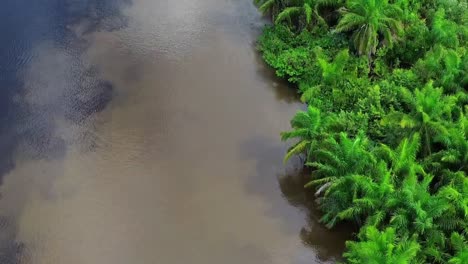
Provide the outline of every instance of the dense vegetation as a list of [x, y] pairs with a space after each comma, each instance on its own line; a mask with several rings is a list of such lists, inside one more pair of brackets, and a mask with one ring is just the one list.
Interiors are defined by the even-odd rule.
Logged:
[[355, 241], [348, 241], [344, 256], [349, 263], [468, 263], [468, 60], [468, 0], [256, 0], [259, 9], [274, 21], [274, 25], [266, 28], [259, 40], [259, 47], [266, 62], [274, 68], [278, 76], [285, 78], [299, 90], [302, 101], [308, 105], [307, 110], [298, 112], [291, 121], [292, 130], [282, 133], [282, 140], [292, 139], [294, 143], [285, 157], [285, 161], [295, 155], [303, 156], [312, 173], [310, 182], [304, 187], [314, 189], [318, 204], [324, 213], [321, 221], [330, 228], [343, 221], [353, 222], [361, 228]]

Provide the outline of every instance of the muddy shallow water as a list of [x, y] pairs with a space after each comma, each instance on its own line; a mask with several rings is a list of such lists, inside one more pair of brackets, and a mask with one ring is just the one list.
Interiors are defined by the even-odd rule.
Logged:
[[279, 140], [279, 132], [288, 129], [291, 116], [301, 107], [294, 90], [285, 86], [262, 61], [255, 49], [255, 41], [264, 23], [249, 0], [114, 0], [48, 1], [6, 0], [0, 16], [3, 39], [1, 46], [1, 142], [0, 263], [76, 264], [183, 263], [312, 263], [333, 262], [343, 251], [343, 230], [328, 231], [317, 222], [319, 215], [305, 197], [298, 164], [282, 165], [282, 158], [288, 146]]

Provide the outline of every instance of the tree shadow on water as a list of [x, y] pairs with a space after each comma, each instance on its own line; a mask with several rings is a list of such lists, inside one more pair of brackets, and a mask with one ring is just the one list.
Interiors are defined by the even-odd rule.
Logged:
[[[301, 168], [285, 175], [279, 178], [279, 186], [284, 196], [288, 201], [292, 205], [303, 210], [307, 213], [307, 223], [300, 231], [300, 237], [304, 244], [313, 248], [317, 251], [317, 255], [320, 260], [326, 261], [332, 259], [339, 259], [345, 249], [345, 241], [352, 239], [354, 231], [356, 231], [352, 225], [344, 224], [340, 224], [329, 230], [320, 220], [322, 213], [319, 209], [314, 197], [313, 190], [304, 188], [304, 185], [308, 182], [310, 171]], [[298, 160], [295, 164], [301, 164]]]
[[29, 259], [27, 251], [25, 244], [16, 240], [17, 228], [15, 222], [5, 216], [0, 216], [0, 263], [5, 264], [10, 264], [29, 263], [27, 260]]
[[[66, 143], [57, 130], [56, 119], [63, 119], [75, 124], [80, 124], [90, 116], [103, 110], [112, 99], [113, 83], [100, 78], [98, 69], [93, 65], [86, 65], [80, 57], [87, 49], [85, 34], [97, 31], [112, 31], [127, 26], [126, 19], [122, 12], [123, 7], [131, 5], [132, 0], [52, 0], [40, 3], [27, 0], [5, 0], [0, 11], [0, 33], [3, 37], [0, 46], [0, 185], [3, 176], [15, 167], [13, 155], [19, 142], [25, 142], [33, 152], [27, 155], [35, 158], [54, 159], [61, 157], [65, 153]], [[72, 29], [73, 25], [82, 24], [83, 21], [88, 21], [82, 33]], [[49, 43], [50, 49], [41, 49], [44, 43]], [[27, 76], [29, 72], [33, 73], [33, 78]], [[29, 96], [33, 102], [24, 99]]]
[[[53, 0], [41, 1], [19, 0], [4, 0], [0, 12], [0, 34], [3, 38], [0, 42], [0, 185], [2, 185], [4, 176], [14, 169], [17, 153], [28, 159], [59, 159], [63, 157], [69, 143], [60, 130], [56, 120], [65, 120], [73, 126], [79, 126], [94, 114], [103, 110], [113, 97], [113, 83], [101, 78], [96, 66], [84, 64], [82, 57], [88, 46], [88, 41], [84, 35], [97, 31], [112, 31], [126, 26], [126, 20], [121, 12], [124, 5], [131, 4], [132, 0]], [[0, 208], [0, 264], [30, 263], [27, 245], [17, 240], [18, 220], [16, 215], [9, 215], [7, 208]], [[9, 209], [14, 208], [14, 212], [22, 212], [23, 202], [4, 198], [3, 202], [11, 200], [15, 203], [6, 205]], [[76, 25], [82, 23], [81, 29], [77, 32]], [[39, 173], [33, 177], [40, 177], [44, 174]], [[27, 148], [19, 147], [26, 144]], [[19, 188], [18, 193], [24, 191]]]
[[282, 160], [287, 148], [287, 144], [281, 143], [279, 139], [269, 138], [262, 136], [253, 136], [241, 147], [241, 154], [244, 159], [255, 161], [255, 173], [247, 178], [246, 187], [249, 194], [253, 194], [261, 197], [271, 205], [265, 213], [281, 221], [284, 231], [298, 235], [305, 246], [314, 251], [318, 259], [322, 261], [330, 261], [339, 260], [345, 248], [345, 241], [352, 238], [353, 227], [348, 225], [339, 225], [330, 230], [318, 221], [322, 214], [318, 208], [312, 191], [303, 188], [308, 178], [308, 172], [303, 168], [302, 163], [299, 159], [293, 159], [285, 166]]
[[266, 84], [272, 89], [274, 90], [276, 98], [280, 101], [285, 102], [289, 104], [295, 104], [299, 102], [300, 96], [298, 92], [298, 89], [284, 79], [277, 77], [273, 68], [272, 68], [263, 60], [262, 55], [258, 50], [255, 43], [252, 48], [256, 50], [255, 55], [255, 61], [257, 65], [257, 75], [261, 77]]

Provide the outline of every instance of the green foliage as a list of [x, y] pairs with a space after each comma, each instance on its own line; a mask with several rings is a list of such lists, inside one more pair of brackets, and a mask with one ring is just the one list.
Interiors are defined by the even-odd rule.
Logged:
[[285, 161], [298, 154], [311, 170], [311, 178], [305, 187], [314, 190], [318, 205], [323, 212], [321, 220], [329, 229], [341, 222], [351, 222], [362, 228], [355, 242], [347, 242], [347, 250], [344, 255], [349, 263], [468, 263], [468, 55], [468, 4], [466, 0], [359, 0], [337, 1], [275, 0], [271, 2], [258, 0], [274, 17], [275, 25], [266, 28], [259, 40], [259, 48], [266, 62], [275, 69], [278, 76], [287, 79], [298, 88], [302, 101], [308, 105], [307, 111], [299, 111], [291, 121], [292, 130], [281, 134], [283, 140], [292, 140], [293, 144], [285, 157]]
[[292, 1], [292, 5], [285, 8], [279, 13], [275, 20], [275, 23], [281, 23], [287, 21], [293, 24], [300, 29], [311, 29], [315, 25], [327, 26], [325, 20], [319, 15], [318, 10], [320, 5], [328, 4], [332, 0], [295, 0], [297, 1]]
[[376, 162], [374, 156], [368, 151], [369, 145], [369, 141], [362, 132], [354, 138], [349, 138], [346, 133], [341, 133], [337, 136], [338, 140], [332, 137], [325, 139], [320, 145], [320, 149], [312, 150], [314, 160], [306, 164], [315, 168], [314, 175], [315, 180], [309, 182], [306, 186], [318, 183], [322, 184], [325, 182], [332, 182], [347, 175], [360, 174], [365, 174], [371, 168], [370, 166]]
[[310, 58], [311, 56], [308, 50], [303, 48], [299, 48], [295, 49], [290, 49], [281, 53], [281, 55], [277, 57], [274, 66], [278, 68], [277, 75], [281, 77], [288, 77], [289, 81], [294, 83], [299, 81], [308, 71], [307, 70], [312, 66], [310, 65], [311, 61]]
[[456, 255], [448, 261], [448, 263], [453, 264], [459, 264], [468, 263], [468, 245], [465, 238], [461, 235], [457, 233], [453, 233], [451, 236], [451, 243], [456, 252]]
[[344, 256], [348, 259], [349, 263], [353, 263], [360, 264], [364, 263], [373, 264], [406, 264], [413, 263], [412, 260], [417, 254], [421, 247], [414, 239], [400, 238], [396, 235], [395, 229], [389, 227], [380, 233], [376, 228], [371, 226], [363, 229], [359, 236], [362, 241], [360, 242], [347, 242], [348, 251]]
[[[369, 145], [369, 141], [362, 132], [354, 138], [349, 138], [346, 133], [341, 133], [337, 136], [338, 140], [332, 137], [320, 142], [320, 148], [312, 151], [313, 160], [307, 163], [307, 165], [315, 168], [313, 180], [306, 184], [306, 188], [314, 185], [318, 186], [317, 196], [323, 195], [321, 202], [321, 207], [326, 212], [322, 219], [329, 227], [335, 226], [336, 222], [343, 218], [340, 214], [344, 210], [348, 208], [353, 201], [351, 194], [361, 188], [359, 180], [363, 178], [361, 175], [365, 175], [371, 171], [376, 161], [374, 156], [368, 151]], [[344, 218], [353, 218], [357, 219], [358, 216], [357, 211]], [[344, 193], [340, 192], [344, 188], [348, 188], [348, 192]]]
[[353, 31], [352, 39], [354, 46], [360, 55], [365, 55], [370, 56], [376, 53], [377, 46], [378, 46], [380, 36], [383, 40], [382, 45], [392, 47], [395, 37], [401, 34], [402, 26], [399, 17], [402, 12], [398, 6], [389, 4], [388, 0], [348, 0], [347, 7], [341, 10], [343, 16], [335, 29], [339, 32]]
[[[417, 132], [422, 135], [422, 143], [424, 147], [424, 155], [431, 155], [434, 142], [444, 142], [448, 141], [449, 134], [447, 122], [452, 121], [452, 112], [456, 105], [457, 101], [456, 97], [452, 96], [444, 95], [442, 88], [434, 88], [431, 81], [421, 89], [416, 88], [413, 93], [405, 88], [401, 88], [401, 98], [407, 105], [408, 111], [396, 111], [390, 113], [382, 119], [382, 123], [391, 127], [396, 127], [405, 130], [399, 133], [405, 135], [411, 134]], [[394, 130], [396, 134], [399, 131]]]
[[416, 64], [414, 68], [416, 72], [424, 82], [425, 81], [434, 80], [436, 86], [441, 86], [448, 92], [455, 92], [462, 89], [467, 83], [465, 79], [467, 73], [466, 58], [467, 56], [465, 48], [461, 48], [457, 50], [452, 49], [448, 49], [441, 45], [436, 45], [428, 52], [426, 54], [425, 58], [419, 60]]
[[457, 34], [458, 28], [457, 24], [453, 21], [445, 19], [445, 10], [441, 8], [435, 12], [433, 19], [432, 26], [432, 30], [433, 39], [435, 43], [439, 43], [447, 47], [456, 48], [459, 43]]
[[331, 85], [334, 86], [338, 82], [344, 79], [345, 71], [345, 67], [348, 60], [349, 56], [348, 50], [345, 49], [339, 52], [334, 59], [330, 62], [328, 58], [324, 54], [320, 48], [315, 50], [316, 54], [317, 63], [320, 68], [322, 77], [322, 82], [327, 85]]
[[416, 133], [409, 138], [404, 138], [397, 147], [393, 149], [387, 145], [381, 144], [376, 151], [376, 152], [380, 158], [388, 163], [390, 167], [395, 178], [394, 181], [398, 181], [405, 178], [409, 175], [420, 174], [424, 174], [423, 167], [417, 163], [416, 157], [420, 147], [420, 135]]
[[[416, 14], [410, 13], [407, 18], [403, 20], [404, 25], [404, 29], [400, 38], [401, 40], [388, 51], [386, 55], [386, 59], [388, 63], [394, 65], [392, 66], [410, 67], [427, 52], [432, 45], [430, 38], [430, 31], [425, 21], [420, 19]], [[408, 9], [404, 9], [404, 11], [408, 11]]]
[[306, 161], [310, 160], [310, 155], [312, 150], [314, 149], [318, 142], [317, 142], [321, 136], [322, 132], [327, 125], [327, 119], [323, 120], [319, 109], [309, 106], [306, 112], [302, 111], [297, 112], [291, 121], [291, 125], [293, 130], [287, 132], [283, 132], [281, 135], [282, 140], [296, 139], [298, 140], [288, 151], [283, 161], [286, 162], [294, 155], [306, 153]]
[[254, 3], [263, 14], [269, 14], [272, 19], [274, 19], [280, 11], [288, 5], [290, 1], [288, 0], [254, 0]]

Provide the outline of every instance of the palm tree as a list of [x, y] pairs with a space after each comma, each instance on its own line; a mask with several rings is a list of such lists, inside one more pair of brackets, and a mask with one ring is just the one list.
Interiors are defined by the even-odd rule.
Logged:
[[292, 156], [306, 153], [306, 162], [310, 161], [310, 154], [322, 137], [323, 132], [327, 126], [329, 118], [322, 118], [320, 110], [309, 105], [307, 111], [298, 111], [291, 121], [292, 131], [281, 132], [281, 139], [284, 141], [292, 139], [298, 139], [297, 143], [290, 147], [284, 158], [284, 162], [287, 162]]
[[352, 214], [344, 215], [339, 214], [351, 207], [356, 193], [361, 189], [365, 189], [371, 179], [367, 175], [371, 174], [376, 164], [376, 160], [370, 149], [370, 141], [363, 133], [359, 133], [355, 138], [349, 138], [346, 133], [340, 133], [337, 140], [333, 137], [326, 138], [320, 145], [320, 148], [312, 151], [311, 155], [315, 161], [305, 163], [315, 169], [312, 174], [312, 180], [305, 185], [305, 187], [317, 186], [316, 196], [323, 196], [318, 199], [320, 206], [325, 213], [321, 220], [330, 228], [334, 226], [338, 221], [346, 218], [361, 222], [360, 215], [362, 213], [356, 210]]
[[[359, 196], [354, 195], [352, 202], [349, 207], [339, 213], [338, 217], [343, 220], [347, 219], [349, 220], [365, 218], [366, 225], [378, 227], [388, 218], [388, 211], [386, 207], [386, 200], [395, 192], [395, 187], [393, 183], [392, 174], [390, 170], [388, 170], [386, 162], [380, 161], [379, 163], [372, 172], [372, 174], [362, 178], [355, 178], [355, 182], [351, 186], [356, 184], [360, 193]], [[350, 190], [349, 186], [342, 186], [346, 187]]]
[[423, 150], [424, 156], [428, 156], [432, 154], [432, 146], [434, 142], [446, 142], [450, 140], [447, 120], [452, 120], [452, 111], [455, 107], [457, 102], [456, 96], [443, 95], [443, 89], [433, 87], [432, 82], [430, 82], [421, 89], [416, 89], [412, 92], [405, 88], [401, 88], [402, 99], [410, 109], [410, 113], [396, 112], [388, 114], [381, 122], [385, 125], [398, 126], [411, 134], [418, 133], [422, 136]]
[[334, 181], [325, 183], [317, 190], [316, 195], [318, 196], [317, 201], [320, 208], [324, 213], [320, 220], [320, 222], [324, 223], [327, 228], [333, 228], [339, 221], [346, 220], [351, 220], [360, 226], [365, 219], [362, 217], [371, 212], [365, 206], [353, 204], [357, 198], [357, 194], [363, 191], [363, 189], [372, 188], [372, 179], [365, 175], [349, 174], [333, 180]]
[[400, 8], [393, 4], [389, 4], [388, 0], [348, 0], [346, 8], [340, 9], [343, 16], [336, 27], [336, 32], [344, 32], [353, 31], [352, 39], [355, 47], [359, 55], [367, 55], [370, 61], [372, 55], [375, 54], [377, 47], [380, 43], [385, 46], [391, 47], [395, 39], [402, 31], [402, 25], [398, 18], [402, 12]]
[[420, 234], [425, 234], [430, 229], [434, 227], [434, 219], [441, 216], [447, 208], [445, 203], [438, 197], [432, 195], [429, 191], [430, 182], [432, 182], [433, 176], [425, 174], [420, 182], [418, 175], [413, 173], [406, 176], [400, 189], [393, 196], [388, 199], [388, 209], [394, 213], [390, 221], [391, 225], [401, 232], [409, 234], [415, 233]]
[[423, 168], [416, 160], [417, 154], [419, 150], [420, 146], [420, 138], [419, 133], [415, 133], [409, 138], [404, 138], [400, 143], [396, 149], [393, 149], [388, 146], [384, 144], [380, 145], [376, 152], [378, 156], [382, 158], [388, 162], [392, 171], [393, 180], [402, 179], [407, 175], [413, 173], [417, 173], [424, 174]]
[[390, 225], [396, 229], [400, 235], [417, 235], [424, 246], [421, 252], [425, 259], [425, 263], [440, 262], [446, 257], [444, 253], [447, 239], [446, 232], [451, 232], [457, 225], [458, 220], [452, 217], [450, 204], [445, 197], [446, 193], [431, 194], [429, 188], [434, 177], [430, 175], [425, 175], [419, 176], [415, 174], [409, 174], [403, 182], [402, 187], [393, 194], [387, 201], [387, 210], [392, 213], [390, 221]]
[[448, 261], [449, 264], [461, 264], [468, 263], [468, 244], [465, 237], [457, 233], [453, 233], [451, 236], [451, 243], [456, 252], [455, 256]]
[[458, 230], [466, 230], [468, 223], [468, 179], [465, 177], [458, 179], [464, 182], [460, 184], [454, 183], [440, 188], [436, 193], [432, 194], [430, 188], [434, 176], [425, 174], [419, 175], [413, 173], [407, 175], [400, 188], [387, 197], [385, 204], [386, 211], [392, 213], [389, 224], [397, 230], [400, 235], [404, 236], [412, 234], [418, 235], [420, 242], [424, 247], [421, 252], [425, 259], [425, 263], [442, 262], [447, 258], [446, 249], [448, 238], [448, 234]]
[[296, 18], [298, 24], [301, 24], [305, 26], [300, 26], [300, 28], [309, 27], [315, 23], [326, 25], [326, 23], [322, 17], [318, 13], [318, 9], [319, 5], [324, 4], [330, 4], [337, 1], [329, 0], [296, 0], [292, 1], [292, 5], [287, 7], [279, 13], [276, 19], [275, 18], [275, 23], [280, 23], [286, 20], [291, 22], [291, 19]]
[[455, 186], [463, 186], [463, 181], [468, 173], [468, 120], [463, 113], [453, 127], [448, 127], [448, 133], [447, 140], [443, 142], [444, 148], [432, 154], [424, 159], [425, 166], [439, 175], [438, 182], [433, 186], [437, 189], [442, 186], [448, 185]]
[[306, 187], [316, 184], [322, 184], [332, 182], [343, 176], [350, 175], [366, 175], [376, 163], [376, 160], [373, 154], [369, 151], [370, 143], [369, 139], [361, 132], [354, 138], [349, 138], [347, 134], [343, 132], [339, 134], [339, 138], [337, 141], [335, 138], [331, 137], [322, 142], [319, 149], [313, 151], [315, 161], [306, 164], [316, 169], [313, 174], [315, 179], [308, 183]]
[[436, 86], [442, 86], [446, 92], [455, 93], [459, 91], [465, 92], [463, 86], [466, 81], [466, 61], [463, 61], [463, 56], [454, 49], [448, 48], [440, 44], [435, 44], [431, 50], [426, 53], [425, 57], [421, 59], [415, 64], [415, 68], [421, 77], [422, 80], [427, 81], [434, 80]]
[[466, 118], [464, 114], [461, 114], [458, 121], [453, 128], [449, 128], [448, 132], [449, 132], [448, 140], [445, 142], [446, 146], [446, 150], [441, 151], [441, 156], [440, 161], [447, 163], [452, 164], [455, 171], [464, 171], [468, 174], [468, 118]]
[[291, 0], [254, 0], [254, 3], [258, 8], [264, 15], [269, 13], [272, 19], [273, 20], [274, 20], [278, 13], [284, 8], [288, 5]]
[[419, 137], [417, 133], [410, 138], [403, 140], [395, 150], [385, 145], [379, 147], [373, 152], [379, 157], [384, 158], [378, 162], [377, 166], [372, 166], [371, 169], [365, 172], [367, 177], [363, 180], [357, 181], [344, 187], [349, 191], [359, 190], [359, 196], [354, 196], [351, 205], [338, 214], [340, 219], [355, 219], [358, 217], [367, 217], [366, 221], [368, 225], [379, 226], [384, 220], [389, 218], [389, 206], [394, 207], [386, 203], [393, 198], [397, 198], [399, 194], [395, 194], [395, 190], [401, 185], [401, 181], [407, 177], [412, 177], [425, 174], [421, 166], [416, 161], [416, 157], [419, 147]]
[[303, 93], [301, 97], [301, 101], [306, 102], [310, 102], [313, 98], [316, 92], [315, 90], [325, 85], [334, 88], [336, 84], [340, 82], [341, 80], [345, 80], [347, 76], [346, 75], [345, 67], [349, 59], [349, 51], [346, 49], [342, 50], [332, 59], [326, 56], [321, 48], [316, 48], [314, 51], [316, 57], [316, 61], [321, 71], [321, 83], [303, 90]]
[[446, 209], [443, 217], [437, 220], [439, 226], [442, 229], [450, 232], [457, 229], [462, 229], [468, 225], [467, 220], [468, 222], [468, 180], [464, 174], [463, 185], [460, 186], [456, 184], [448, 185], [441, 188], [436, 194], [438, 198], [445, 202], [446, 206]]
[[453, 21], [445, 18], [445, 10], [442, 8], [435, 12], [433, 19], [432, 27], [431, 32], [433, 36], [435, 43], [439, 43], [447, 47], [452, 47], [454, 48], [458, 46], [459, 42], [457, 34], [458, 29], [458, 25]]
[[355, 242], [347, 241], [346, 245], [348, 249], [344, 254], [349, 263], [360, 264], [364, 263], [369, 264], [406, 264], [413, 263], [421, 247], [414, 239], [400, 238], [396, 235], [395, 229], [391, 228], [387, 228], [380, 233], [377, 228], [371, 226], [363, 229], [359, 236], [361, 242]]

